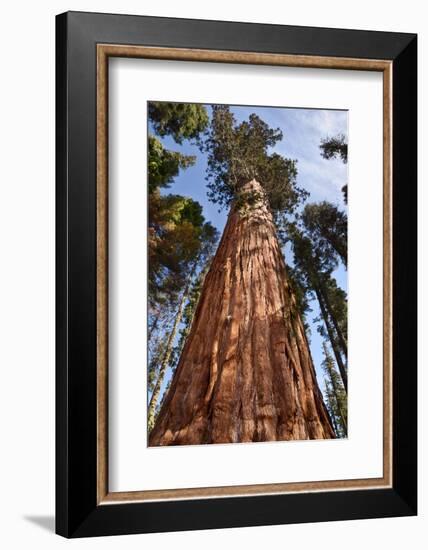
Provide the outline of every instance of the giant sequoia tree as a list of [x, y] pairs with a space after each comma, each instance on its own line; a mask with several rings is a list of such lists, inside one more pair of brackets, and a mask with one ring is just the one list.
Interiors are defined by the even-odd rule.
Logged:
[[280, 131], [271, 129], [257, 115], [251, 115], [248, 121], [238, 124], [227, 107], [214, 105], [211, 125], [205, 146], [208, 156], [208, 187], [211, 200], [229, 208], [228, 219], [219, 246], [204, 280], [196, 311], [171, 384], [149, 438], [150, 445], [166, 445], [333, 438], [334, 431], [318, 385], [305, 331], [277, 237], [276, 224], [281, 217], [292, 215], [305, 193], [296, 186], [296, 168], [294, 162], [268, 151], [282, 136]]

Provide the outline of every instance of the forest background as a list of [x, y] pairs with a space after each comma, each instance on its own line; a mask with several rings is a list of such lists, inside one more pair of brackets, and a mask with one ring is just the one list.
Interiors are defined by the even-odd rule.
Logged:
[[[337, 437], [345, 437], [347, 433], [347, 270], [347, 170], [348, 116], [346, 111], [335, 110], [240, 106], [224, 108], [234, 116], [236, 127], [255, 116], [282, 135], [267, 147], [268, 154], [276, 154], [293, 162], [296, 184], [301, 193], [295, 212], [287, 213], [285, 225], [277, 224], [284, 256], [304, 321], [320, 389], [331, 416]], [[167, 392], [192, 320], [203, 280], [224, 228], [228, 213], [228, 205], [220, 201], [216, 186], [206, 178], [210, 159], [208, 149], [203, 146], [216, 106], [172, 104], [152, 102], [148, 107], [149, 234], [148, 375], [148, 429], [152, 428], [163, 399]], [[322, 274], [328, 307], [323, 307], [307, 272], [308, 261]], [[309, 248], [302, 246], [307, 239]]]

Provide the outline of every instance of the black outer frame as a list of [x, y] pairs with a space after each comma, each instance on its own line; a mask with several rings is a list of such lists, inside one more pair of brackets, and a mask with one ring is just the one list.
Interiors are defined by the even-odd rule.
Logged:
[[[417, 511], [417, 344], [416, 340], [417, 212], [417, 35], [411, 34], [301, 27], [73, 12], [56, 16], [56, 304], [56, 533], [66, 537], [75, 537], [326, 521], [415, 515]], [[389, 60], [393, 61], [393, 431], [393, 488], [339, 491], [138, 503], [97, 505], [96, 356], [96, 43], [158, 46]]]

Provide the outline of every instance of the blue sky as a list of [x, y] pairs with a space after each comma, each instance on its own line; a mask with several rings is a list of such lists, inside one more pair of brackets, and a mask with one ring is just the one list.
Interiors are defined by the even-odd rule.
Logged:
[[[246, 120], [250, 114], [255, 113], [273, 128], [280, 127], [284, 138], [274, 146], [274, 151], [288, 158], [297, 160], [297, 184], [310, 193], [308, 202], [329, 201], [342, 210], [346, 210], [341, 189], [347, 181], [347, 166], [341, 160], [335, 159], [326, 160], [321, 157], [319, 146], [322, 138], [343, 134], [348, 138], [348, 111], [267, 107], [235, 106], [230, 108], [238, 121]], [[201, 153], [197, 147], [186, 142], [178, 146], [169, 136], [161, 140], [167, 149], [179, 151], [184, 154], [191, 154], [197, 157], [195, 165], [180, 172], [171, 186], [162, 192], [179, 194], [190, 197], [202, 205], [204, 218], [213, 224], [222, 233], [227, 217], [227, 210], [218, 211], [219, 207], [208, 200], [206, 184], [206, 155]], [[312, 355], [317, 373], [318, 381], [322, 391], [324, 386], [321, 365], [323, 359], [322, 346], [322, 339], [317, 332], [314, 320], [319, 314], [318, 304], [314, 300], [310, 304], [312, 310], [307, 319], [311, 331], [309, 336]], [[334, 274], [340, 287], [347, 291], [347, 273], [341, 265]], [[292, 255], [289, 249], [284, 249], [285, 262], [292, 265]]]

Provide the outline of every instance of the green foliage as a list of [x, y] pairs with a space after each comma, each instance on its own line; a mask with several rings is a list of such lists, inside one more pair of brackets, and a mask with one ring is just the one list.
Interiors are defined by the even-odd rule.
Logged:
[[347, 386], [347, 371], [346, 367], [347, 349], [347, 293], [339, 287], [333, 275], [334, 270], [338, 267], [339, 259], [343, 260], [346, 266], [347, 248], [347, 216], [329, 203], [325, 202], [306, 206], [300, 219], [293, 223], [289, 223], [287, 227], [287, 236], [290, 241], [294, 255], [295, 270], [299, 275], [308, 294], [317, 299], [320, 309], [320, 316], [314, 321], [318, 323], [317, 330], [324, 337], [328, 337], [332, 346], [342, 379], [346, 390]]
[[347, 341], [347, 295], [345, 291], [338, 286], [336, 280], [332, 277], [326, 277], [323, 283], [323, 290], [330, 307], [331, 313], [335, 320], [340, 330], [346, 341]]
[[[329, 337], [332, 346], [343, 378], [346, 382], [346, 367], [343, 360], [347, 355], [347, 295], [338, 285], [332, 273], [337, 266], [337, 256], [330, 251], [317, 246], [304, 231], [304, 227], [299, 227], [297, 223], [289, 223], [287, 227], [287, 233], [294, 255], [293, 277], [298, 279], [301, 291], [305, 293], [305, 300], [315, 298], [319, 302], [321, 315], [314, 321], [318, 323], [317, 330], [324, 337]], [[305, 306], [301, 305], [303, 312]]]
[[200, 253], [204, 233], [214, 231], [210, 223], [205, 223], [200, 204], [192, 199], [178, 195], [168, 195], [162, 196], [158, 191], [151, 195], [149, 203], [149, 232], [148, 236], [149, 252], [149, 301], [158, 302], [162, 297], [166, 293], [174, 296], [182, 288], [191, 265]]
[[149, 135], [148, 166], [148, 173], [149, 195], [159, 188], [168, 188], [178, 174], [180, 169], [184, 169], [195, 164], [196, 156], [181, 155], [181, 153], [168, 150], [165, 149], [160, 141], [156, 137]]
[[[163, 195], [160, 189], [169, 187], [181, 169], [185, 169], [194, 164], [196, 157], [165, 149], [161, 141], [153, 135], [149, 135], [148, 142], [149, 232], [148, 236], [149, 250], [149, 300], [153, 310], [159, 310], [159, 307], [168, 307], [176, 301], [177, 294], [182, 288], [191, 265], [200, 252], [201, 244], [203, 240], [203, 231], [209, 231], [209, 227], [204, 227], [202, 208], [199, 203], [181, 195]], [[156, 133], [162, 137], [170, 134], [179, 144], [185, 139], [197, 138], [209, 122], [205, 107], [197, 105], [153, 102], [149, 105], [149, 119]]]
[[294, 255], [295, 268], [302, 272], [302, 276], [308, 281], [312, 280], [315, 281], [322, 273], [329, 277], [334, 270], [338, 265], [337, 255], [332, 253], [331, 249], [317, 246], [317, 244], [305, 230], [305, 226], [301, 222], [299, 218], [297, 221], [286, 223], [282, 230], [286, 235], [286, 241], [290, 242]]
[[323, 346], [324, 355], [324, 359], [322, 364], [323, 370], [326, 376], [325, 383], [326, 405], [333, 422], [335, 428], [336, 436], [340, 438], [347, 437], [347, 396], [340, 376], [335, 367], [334, 361], [325, 342]]
[[340, 158], [346, 164], [348, 160], [348, 145], [345, 137], [342, 133], [334, 137], [328, 137], [322, 140], [320, 146], [321, 152], [321, 156], [326, 159], [336, 158]]
[[150, 102], [148, 109], [149, 120], [150, 120], [156, 133], [162, 137], [169, 135], [180, 145], [184, 139], [190, 139], [197, 140], [199, 136], [208, 126], [209, 118], [205, 106], [197, 104], [174, 103], [168, 102]]
[[303, 211], [302, 220], [305, 228], [313, 243], [324, 255], [336, 253], [340, 258], [346, 267], [347, 263], [347, 217], [345, 213], [341, 211], [331, 203], [324, 201], [325, 202], [307, 204]]
[[[340, 158], [344, 163], [348, 163], [348, 145], [345, 137], [342, 133], [334, 137], [328, 137], [321, 141], [320, 147], [321, 151], [321, 156], [326, 159], [336, 158]], [[347, 204], [348, 198], [348, 187], [346, 183], [341, 189], [343, 194], [345, 204]]]
[[292, 213], [300, 201], [308, 195], [305, 191], [297, 187], [296, 182], [297, 169], [295, 160], [286, 159], [275, 153], [269, 154], [269, 149], [282, 139], [282, 132], [278, 129], [272, 129], [255, 114], [251, 114], [248, 120], [238, 124], [233, 114], [227, 106], [214, 104], [211, 124], [203, 148], [208, 153], [208, 163], [207, 182], [209, 199], [222, 207], [229, 206], [232, 200], [236, 199], [241, 186], [252, 179], [257, 179], [262, 185], [272, 211]]
[[[168, 334], [173, 334], [175, 321], [179, 322], [178, 318], [183, 299], [187, 299], [188, 288], [199, 264], [218, 240], [218, 232], [210, 223], [206, 223], [199, 203], [189, 198], [176, 194], [163, 194], [162, 189], [168, 188], [182, 169], [186, 169], [195, 163], [196, 157], [182, 154], [176, 151], [167, 150], [159, 139], [153, 135], [148, 136], [148, 164], [149, 220], [148, 242], [149, 254], [149, 348], [148, 385], [149, 393], [162, 383], [165, 372], [165, 365], [174, 362], [173, 337], [166, 338]], [[149, 104], [149, 119], [153, 130], [161, 138], [169, 135], [180, 145], [184, 139], [198, 140], [209, 122], [205, 106], [154, 102]]]
[[297, 308], [304, 324], [307, 335], [309, 334], [310, 328], [307, 322], [307, 316], [312, 310], [309, 304], [308, 291], [307, 283], [302, 275], [302, 271], [295, 267], [287, 266], [287, 270], [288, 280], [296, 300]]
[[150, 354], [148, 365], [148, 376], [147, 381], [148, 387], [148, 391], [152, 392], [155, 386], [159, 372], [159, 367], [161, 363], [163, 356], [165, 352], [165, 339], [158, 339], [155, 347]]

